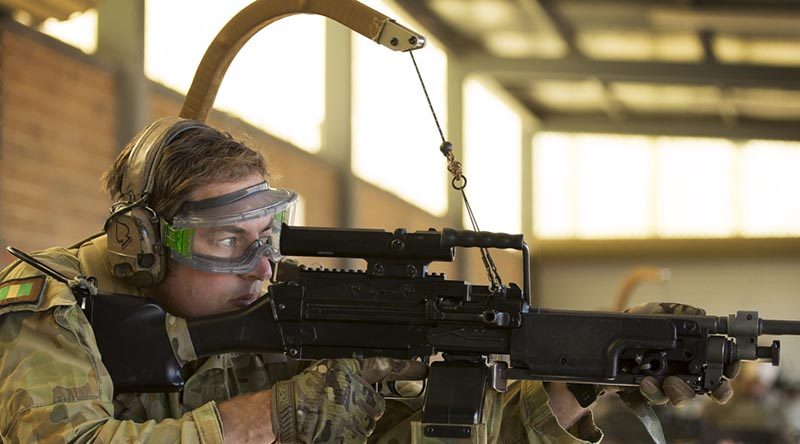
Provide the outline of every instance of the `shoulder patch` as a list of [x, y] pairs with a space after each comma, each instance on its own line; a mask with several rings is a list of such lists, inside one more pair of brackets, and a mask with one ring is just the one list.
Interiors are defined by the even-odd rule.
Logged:
[[39, 301], [44, 289], [45, 276], [35, 276], [26, 278], [10, 280], [0, 283], [0, 306], [22, 303], [34, 303]]

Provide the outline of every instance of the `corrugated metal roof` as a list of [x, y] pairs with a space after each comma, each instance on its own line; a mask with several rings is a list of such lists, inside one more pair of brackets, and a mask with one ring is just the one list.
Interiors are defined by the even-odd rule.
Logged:
[[800, 139], [800, 91], [800, 0], [705, 0], [701, 1], [589, 0], [395, 0], [398, 4], [418, 19], [459, 59], [468, 72], [491, 76], [529, 110], [546, 131], [551, 123], [558, 127], [611, 133], [626, 122], [645, 122], [644, 129], [658, 134], [660, 118], [671, 123], [662, 127], [665, 135], [698, 135], [706, 124], [711, 135], [729, 127], [739, 136]]

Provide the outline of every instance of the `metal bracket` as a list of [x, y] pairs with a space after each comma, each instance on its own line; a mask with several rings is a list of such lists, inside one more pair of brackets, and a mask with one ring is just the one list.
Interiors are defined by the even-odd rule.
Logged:
[[376, 42], [390, 49], [397, 51], [406, 51], [418, 49], [424, 46], [426, 41], [425, 37], [418, 33], [397, 23], [391, 19], [387, 19], [384, 23]]
[[757, 358], [757, 339], [759, 335], [759, 315], [757, 311], [738, 311], [736, 315], [729, 315], [728, 322], [728, 335], [735, 337], [736, 341], [737, 359], [743, 359], [752, 360]]

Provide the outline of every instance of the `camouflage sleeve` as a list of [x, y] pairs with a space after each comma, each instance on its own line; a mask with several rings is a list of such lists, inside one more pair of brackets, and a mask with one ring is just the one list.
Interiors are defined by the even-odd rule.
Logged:
[[[222, 428], [218, 410], [212, 401], [177, 419], [139, 423], [114, 419], [113, 390], [111, 379], [101, 360], [90, 325], [66, 287], [48, 278], [40, 299], [27, 301], [6, 299], [6, 304], [0, 304], [0, 400], [0, 441], [12, 443], [59, 442], [159, 442], [222, 443]], [[9, 278], [8, 274], [0, 277], [1, 283]]]
[[564, 429], [557, 421], [550, 408], [548, 395], [541, 382], [537, 381], [516, 381], [510, 385], [502, 400], [502, 419], [499, 435], [493, 442], [506, 444], [529, 443], [553, 444], [594, 443], [599, 442], [602, 438], [602, 433], [594, 424], [592, 413], [589, 411], [568, 429]]

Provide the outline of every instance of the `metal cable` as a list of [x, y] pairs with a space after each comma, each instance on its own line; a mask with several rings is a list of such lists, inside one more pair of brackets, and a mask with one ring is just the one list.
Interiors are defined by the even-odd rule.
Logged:
[[[440, 150], [447, 160], [447, 169], [453, 176], [451, 183], [452, 187], [461, 193], [470, 222], [474, 231], [480, 231], [476, 218], [466, 195], [465, 190], [467, 180], [463, 173], [461, 163], [456, 160], [452, 150], [452, 143], [446, 140], [422, 76], [414, 56], [413, 51], [409, 51], [414, 67], [419, 79], [426, 99], [442, 141], [440, 146]], [[490, 252], [487, 248], [480, 248], [480, 253], [490, 284], [490, 290], [494, 291], [499, 290], [502, 286], [502, 280], [500, 276]]]

